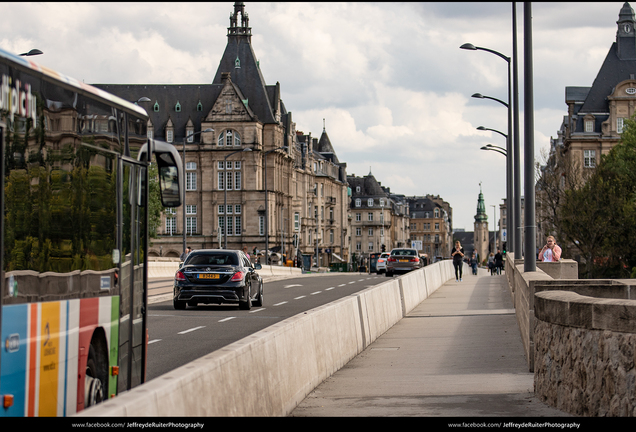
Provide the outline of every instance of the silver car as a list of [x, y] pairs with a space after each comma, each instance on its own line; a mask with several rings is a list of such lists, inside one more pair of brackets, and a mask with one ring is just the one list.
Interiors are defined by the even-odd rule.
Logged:
[[379, 258], [378, 258], [376, 266], [377, 272], [377, 274], [385, 273], [386, 271], [386, 266], [390, 253], [386, 252], [383, 252]]
[[396, 249], [393, 249], [387, 261], [386, 268], [386, 277], [392, 277], [394, 273], [404, 273], [421, 268], [421, 265], [418, 253], [416, 249], [406, 248], [400, 248]]

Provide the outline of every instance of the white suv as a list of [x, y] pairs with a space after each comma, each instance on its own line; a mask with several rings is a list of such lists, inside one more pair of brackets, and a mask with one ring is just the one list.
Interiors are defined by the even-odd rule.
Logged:
[[391, 254], [387, 252], [383, 252], [379, 258], [378, 258], [376, 266], [377, 272], [377, 274], [385, 273], [386, 271], [386, 265], [388, 258]]

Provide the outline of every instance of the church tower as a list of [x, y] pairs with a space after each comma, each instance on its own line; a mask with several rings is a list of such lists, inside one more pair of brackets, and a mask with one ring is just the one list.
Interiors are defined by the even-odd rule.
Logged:
[[487, 259], [489, 252], [488, 248], [489, 244], [488, 218], [486, 212], [483, 194], [481, 188], [481, 182], [480, 185], [480, 192], [478, 197], [477, 210], [475, 217], [474, 228], [474, 250], [477, 252], [479, 261], [482, 262]]

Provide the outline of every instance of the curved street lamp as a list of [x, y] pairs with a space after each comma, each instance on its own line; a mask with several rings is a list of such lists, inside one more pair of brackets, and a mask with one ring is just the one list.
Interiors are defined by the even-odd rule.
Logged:
[[[521, 227], [520, 219], [521, 215], [519, 166], [518, 113], [518, 109], [516, 57], [516, 18], [515, 5], [513, 2], [513, 48], [514, 60], [500, 52], [488, 48], [476, 46], [470, 43], [466, 43], [460, 46], [461, 49], [470, 50], [480, 50], [488, 52], [501, 58], [507, 62], [508, 68], [508, 115], [507, 153], [513, 156], [507, 159], [507, 173], [508, 217], [506, 222], [507, 228], [511, 227]], [[509, 240], [508, 250], [514, 252], [519, 245], [518, 257], [521, 257], [521, 232], [519, 228], [515, 228]], [[511, 60], [513, 60], [514, 68], [515, 104], [512, 108], [512, 93], [513, 77], [511, 71]], [[513, 133], [513, 111], [514, 113], [514, 144], [511, 135]]]
[[[183, 166], [184, 180], [186, 180], [186, 156], [185, 158], [186, 150], [186, 143], [187, 139], [206, 132], [214, 132], [214, 128], [207, 128], [207, 129], [197, 132], [188, 135], [183, 138], [183, 160], [182, 162]], [[185, 257], [186, 245], [186, 201], [185, 197], [186, 191], [186, 184], [184, 186], [183, 206], [182, 212], [183, 218], [183, 253]], [[145, 101], [140, 99], [140, 101], [145, 102]]]
[[[228, 189], [227, 179], [226, 177], [224, 188], [224, 214], [227, 215], [227, 189]], [[224, 157], [224, 162], [225, 160], [224, 166], [227, 167], [227, 158], [237, 153], [249, 151], [252, 151], [252, 148], [243, 148], [243, 149], [235, 151], [229, 154]], [[226, 215], [226, 220], [224, 224], [224, 249], [227, 249], [227, 217]]]
[[495, 146], [491, 144], [487, 144], [489, 145], [483, 146], [479, 149], [484, 150], [489, 150], [497, 152], [507, 157], [507, 153], [505, 149], [501, 147]]
[[507, 139], [508, 135], [507, 135], [500, 131], [494, 129], [483, 127], [485, 126], [480, 126], [475, 129], [482, 131], [490, 131], [495, 132], [501, 135], [505, 138]]
[[[470, 43], [465, 43], [459, 47], [466, 50], [480, 50], [488, 52], [501, 58], [507, 62], [508, 70], [508, 104], [498, 99], [484, 96], [477, 93], [472, 97], [485, 98], [495, 100], [505, 105], [508, 110], [508, 124], [507, 143], [506, 147], [509, 154], [514, 156], [511, 137], [512, 131], [512, 111], [511, 107], [512, 99], [512, 87], [511, 64], [511, 58], [497, 51], [488, 48], [476, 46]], [[516, 190], [513, 183], [513, 157], [507, 159], [506, 167], [507, 187], [507, 203], [513, 203], [513, 190]], [[514, 226], [514, 219], [517, 216], [511, 204], [507, 204], [508, 208], [509, 216], [506, 221], [507, 227]], [[514, 252], [515, 246], [514, 236], [512, 236], [507, 249]]]
[[506, 107], [507, 108], [509, 108], [509, 104], [499, 99], [492, 97], [483, 95], [479, 93], [474, 93], [476, 94], [471, 95], [471, 97], [476, 98], [485, 99], [489, 99], [494, 100], [500, 103]]
[[19, 56], [31, 56], [40, 55], [44, 53], [41, 50], [37, 49], [31, 49], [30, 51], [25, 53], [19, 54]]

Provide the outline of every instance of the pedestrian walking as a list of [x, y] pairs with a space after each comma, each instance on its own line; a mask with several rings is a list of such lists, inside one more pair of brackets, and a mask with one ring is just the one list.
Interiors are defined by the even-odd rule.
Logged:
[[498, 249], [496, 254], [495, 255], [495, 264], [496, 272], [499, 276], [500, 275], [502, 274], [503, 264], [503, 257], [501, 253], [500, 249]]
[[470, 263], [471, 265], [473, 275], [477, 275], [478, 261], [477, 257], [475, 252], [473, 252]]
[[488, 267], [490, 271], [491, 277], [495, 271], [495, 258], [493, 253], [491, 252], [488, 257]]
[[538, 255], [538, 260], [545, 262], [558, 262], [561, 256], [562, 251], [560, 247], [556, 243], [556, 239], [552, 236], [548, 236], [545, 244], [541, 250]]
[[463, 260], [464, 254], [464, 250], [459, 241], [457, 240], [453, 249], [451, 252], [451, 256], [453, 260], [453, 264], [455, 269], [456, 281], [462, 281]]

